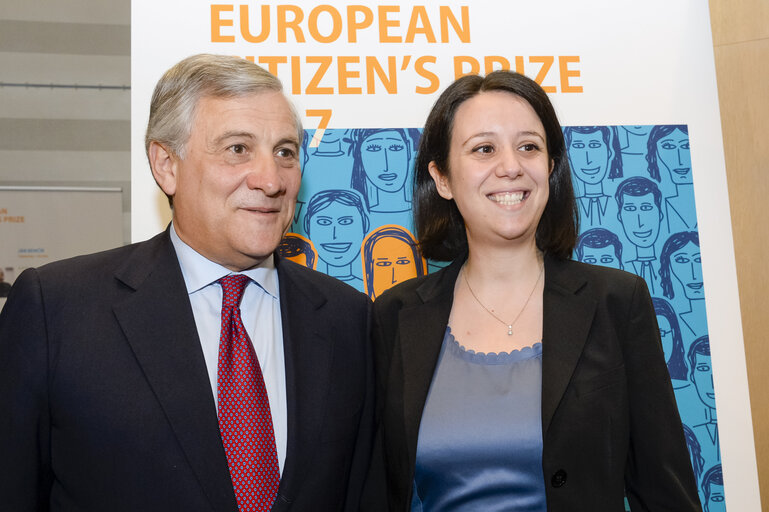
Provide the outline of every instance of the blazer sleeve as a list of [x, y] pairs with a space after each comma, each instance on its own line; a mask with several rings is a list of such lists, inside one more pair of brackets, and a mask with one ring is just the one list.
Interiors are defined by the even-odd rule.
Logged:
[[648, 290], [644, 281], [637, 278], [626, 320], [623, 347], [627, 379], [630, 421], [630, 443], [625, 476], [626, 495], [633, 511], [667, 511], [676, 512], [701, 511], [695, 480], [669, 375], [665, 362], [656, 317]]
[[49, 361], [51, 357], [45, 315], [45, 306], [41, 285], [37, 272], [31, 268], [22, 273], [16, 280], [0, 317], [0, 455], [0, 502], [5, 510], [48, 510], [52, 476], [50, 464], [50, 428], [48, 400]]

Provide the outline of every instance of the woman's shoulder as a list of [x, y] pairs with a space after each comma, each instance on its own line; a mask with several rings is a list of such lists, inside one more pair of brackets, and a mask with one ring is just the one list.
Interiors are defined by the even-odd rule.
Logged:
[[546, 269], [550, 271], [550, 276], [546, 273], [546, 280], [550, 277], [552, 281], [567, 288], [571, 288], [575, 291], [586, 286], [598, 295], [632, 294], [639, 289], [647, 290], [645, 281], [635, 274], [623, 270], [585, 263], [573, 260], [561, 260], [551, 259]]

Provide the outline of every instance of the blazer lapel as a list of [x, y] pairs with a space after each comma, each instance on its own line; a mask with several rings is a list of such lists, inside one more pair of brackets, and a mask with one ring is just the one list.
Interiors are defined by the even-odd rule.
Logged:
[[286, 374], [287, 422], [288, 427], [287, 454], [274, 510], [283, 510], [285, 505], [290, 504], [297, 493], [319, 440], [319, 429], [325, 414], [334, 344], [333, 339], [324, 337], [317, 328], [325, 324], [320, 310], [327, 300], [323, 291], [297, 274], [291, 263], [285, 263], [275, 256], [279, 276], [280, 298]]
[[595, 312], [596, 302], [588, 295], [578, 293], [587, 282], [582, 277], [565, 269], [571, 262], [562, 262], [546, 256], [545, 265], [545, 286], [543, 300], [543, 335], [542, 420], [543, 436], [547, 431], [554, 413], [569, 383], [586, 341]]
[[402, 309], [399, 314], [398, 323], [399, 342], [404, 378], [404, 407], [405, 429], [410, 467], [414, 467], [416, 455], [417, 440], [422, 413], [440, 352], [453, 301], [454, 285], [465, 258], [460, 258], [444, 270], [432, 275], [416, 290], [420, 303], [412, 307]]
[[237, 506], [219, 430], [216, 409], [194, 320], [180, 268], [167, 231], [157, 237], [141, 245], [116, 274], [116, 278], [135, 291], [125, 300], [114, 306], [115, 315], [133, 351], [160, 403], [186, 457], [211, 503], [213, 510], [235, 510]]

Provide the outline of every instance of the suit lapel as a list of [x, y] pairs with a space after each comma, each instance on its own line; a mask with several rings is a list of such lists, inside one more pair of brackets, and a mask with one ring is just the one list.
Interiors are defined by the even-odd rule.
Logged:
[[308, 469], [319, 440], [320, 428], [324, 420], [334, 346], [333, 339], [322, 336], [317, 327], [326, 325], [321, 310], [327, 299], [323, 291], [299, 275], [292, 263], [282, 260], [276, 256], [276, 265], [278, 269], [286, 377], [287, 419], [288, 430], [287, 453], [276, 504], [274, 510], [282, 510], [284, 505], [293, 501]]
[[560, 261], [547, 257], [545, 261], [545, 286], [543, 300], [543, 350], [542, 417], [543, 435], [547, 432], [554, 413], [569, 383], [585, 344], [595, 312], [596, 302], [587, 294], [578, 294], [586, 283], [585, 278], [568, 271], [569, 262]]
[[116, 278], [135, 291], [125, 300], [114, 306], [115, 315], [145, 375], [157, 397], [188, 461], [215, 510], [235, 510], [236, 503], [219, 429], [215, 405], [193, 316], [180, 268], [167, 231], [157, 237], [141, 245], [116, 274]]
[[452, 306], [455, 281], [465, 258], [460, 258], [444, 270], [430, 276], [416, 291], [421, 302], [413, 307], [401, 309], [398, 319], [399, 344], [404, 375], [404, 407], [405, 429], [410, 467], [414, 468], [416, 453], [418, 432], [422, 414], [437, 362]]

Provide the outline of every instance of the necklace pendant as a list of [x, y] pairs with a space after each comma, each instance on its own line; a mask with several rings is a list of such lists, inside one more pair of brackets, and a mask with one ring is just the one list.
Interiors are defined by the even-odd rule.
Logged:
[[512, 336], [513, 332], [512, 327], [512, 325], [508, 325], [508, 336]]

